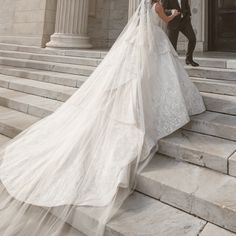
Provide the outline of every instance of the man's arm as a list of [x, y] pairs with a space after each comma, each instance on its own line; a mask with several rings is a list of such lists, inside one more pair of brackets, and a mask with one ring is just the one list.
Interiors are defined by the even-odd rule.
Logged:
[[161, 3], [164, 9], [167, 16], [171, 16], [172, 14], [172, 9], [168, 9], [168, 4], [169, 6], [168, 2], [169, 4], [169, 0], [161, 0]]

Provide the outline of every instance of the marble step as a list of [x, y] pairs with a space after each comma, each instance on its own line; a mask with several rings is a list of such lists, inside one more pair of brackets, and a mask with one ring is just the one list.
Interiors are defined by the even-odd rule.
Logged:
[[163, 156], [159, 154], [155, 157], [137, 178], [137, 189], [138, 191], [161, 201], [191, 214], [199, 217], [209, 222], [217, 225], [235, 233], [236, 231], [236, 200], [235, 196], [236, 188], [236, 178], [185, 162], [180, 162], [176, 160]]
[[42, 48], [38, 47], [21, 45], [11, 44], [0, 43], [0, 50], [14, 51], [23, 52], [34, 53], [39, 54], [58, 55], [64, 56], [81, 57], [92, 58], [96, 58], [101, 59], [99, 58], [104, 58], [107, 53], [107, 50], [103, 50], [89, 49], [90, 50], [82, 49], [58, 49]]
[[199, 235], [200, 236], [235, 236], [236, 234], [234, 233], [217, 226], [213, 224], [209, 223], [208, 222], [202, 231]]
[[0, 87], [0, 106], [8, 107], [9, 108], [28, 114], [38, 117], [42, 118], [47, 116], [54, 112], [56, 109], [60, 107], [63, 103], [59, 101], [46, 98], [29, 94], [9, 89], [3, 88]]
[[210, 93], [203, 93], [202, 91], [201, 95], [203, 96], [204, 102], [208, 111], [210, 111], [228, 114], [232, 115], [236, 115], [236, 96], [231, 96], [218, 94]]
[[[139, 236], [143, 235], [156, 236], [182, 236], [186, 235], [196, 236], [200, 234], [206, 225], [206, 221], [200, 219], [168, 205], [144, 195], [136, 192], [134, 192], [125, 202], [117, 213], [106, 226], [105, 235], [108, 236], [132, 236], [136, 235]], [[93, 235], [94, 232], [91, 231], [91, 225], [94, 226], [99, 218], [99, 214], [95, 214], [87, 209], [78, 208], [71, 213], [76, 216], [71, 223], [69, 220], [68, 223], [86, 235]], [[80, 222], [81, 217], [87, 221], [81, 225]], [[51, 212], [57, 216], [57, 211], [56, 209]]]
[[60, 63], [71, 64], [79, 65], [92, 66], [96, 66], [100, 64], [101, 60], [101, 59], [88, 58], [82, 57], [74, 57], [61, 55], [57, 55], [39, 54], [26, 52], [12, 51], [0, 50], [0, 57], [7, 57], [11, 58], [24, 59], [40, 61], [44, 61]]
[[230, 157], [229, 162], [229, 174], [236, 177], [236, 152]]
[[158, 152], [162, 154], [201, 166], [205, 167], [227, 174], [231, 168], [230, 166], [229, 159], [233, 154], [236, 150], [236, 142], [224, 139], [211, 136], [183, 130], [179, 130], [169, 136], [164, 138], [159, 141], [159, 148]]
[[83, 76], [70, 74], [56, 72], [46, 71], [29, 68], [21, 68], [17, 67], [0, 65], [0, 74], [2, 74], [12, 76], [20, 77], [33, 80], [50, 83], [62, 85], [72, 87], [79, 87], [85, 82], [88, 77], [87, 76]]
[[0, 73], [0, 87], [6, 88], [26, 93], [35, 95], [52, 99], [60, 101], [66, 101], [77, 89], [75, 88], [59, 85], [32, 80], [17, 77], [2, 75]]
[[[0, 86], [27, 93], [41, 96], [62, 101], [66, 101], [76, 90], [75, 88], [71, 88], [67, 86], [63, 86], [55, 84], [50, 83], [46, 83], [39, 81], [25, 79], [13, 76], [0, 75]], [[220, 95], [208, 93], [202, 93], [206, 106], [209, 111], [213, 111], [236, 115], [236, 97]]]
[[[101, 59], [105, 57], [109, 49], [91, 49], [87, 50], [83, 49], [76, 50], [76, 49], [71, 50], [67, 50], [61, 49], [60, 50], [56, 49], [42, 48], [30, 46], [19, 45], [0, 43], [0, 50], [12, 51], [19, 52], [24, 52], [38, 54], [57, 55], [62, 56], [81, 57], [90, 58]], [[202, 67], [226, 68], [236, 68], [236, 60], [227, 58], [219, 58], [209, 57], [211, 56], [206, 57], [196, 56], [195, 59]], [[184, 57], [180, 56], [181, 61], [185, 62], [184, 61]]]
[[221, 79], [223, 80], [219, 80], [200, 78], [196, 78], [192, 77], [191, 79], [192, 79], [194, 83], [201, 92], [212, 93], [226, 95], [236, 96], [236, 81], [228, 81]]
[[95, 67], [89, 66], [79, 65], [75, 65], [62, 63], [48, 62], [32, 60], [12, 58], [0, 57], [0, 65], [12, 66], [17, 67], [26, 68], [30, 68], [40, 70], [51, 71], [64, 73], [77, 75], [88, 76], [95, 70]]
[[0, 134], [0, 147], [6, 143], [10, 140], [10, 138], [4, 135]]
[[190, 122], [185, 126], [184, 127], [185, 130], [194, 131], [200, 133], [218, 137], [234, 141], [236, 141], [236, 116], [232, 115], [224, 114], [213, 112], [207, 111], [199, 115], [196, 115], [191, 117], [191, 122]]
[[0, 134], [4, 135], [10, 138], [13, 138], [18, 134], [36, 122], [40, 120], [39, 118], [11, 109], [1, 106], [0, 107]]
[[[207, 58], [199, 57], [195, 57], [194, 59], [201, 67], [205, 67], [222, 68], [227, 68], [227, 61], [228, 61], [227, 59], [219, 58], [215, 58], [205, 57]], [[184, 66], [185, 64], [186, 66], [185, 61], [185, 57], [181, 56], [180, 55], [180, 59]]]
[[203, 78], [214, 79], [222, 80], [222, 79], [231, 81], [236, 81], [236, 69], [226, 69], [220, 68], [202, 67], [193, 67], [187, 66], [185, 67], [189, 75], [190, 76], [199, 78], [199, 77]]

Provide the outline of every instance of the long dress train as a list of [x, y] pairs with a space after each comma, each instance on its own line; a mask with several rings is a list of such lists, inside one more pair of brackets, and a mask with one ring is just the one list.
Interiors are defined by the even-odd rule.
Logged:
[[[135, 189], [135, 177], [150, 160], [158, 148], [158, 140], [168, 135], [183, 126], [190, 120], [189, 116], [203, 112], [205, 109], [202, 98], [185, 71], [166, 35], [158, 25], [157, 18], [151, 9], [151, 4], [149, 0], [142, 0], [136, 12], [106, 57], [78, 91], [54, 113], [31, 126], [5, 145], [0, 151], [0, 236], [47, 236], [70, 235], [69, 231], [65, 232], [65, 226], [69, 223], [87, 235], [103, 235], [104, 226], [129, 195]], [[87, 215], [94, 216], [94, 222], [87, 225]]]

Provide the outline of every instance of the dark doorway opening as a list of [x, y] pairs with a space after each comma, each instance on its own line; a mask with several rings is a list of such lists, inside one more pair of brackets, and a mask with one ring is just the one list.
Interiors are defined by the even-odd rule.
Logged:
[[209, 0], [209, 50], [214, 51], [227, 51], [236, 52], [236, 0]]

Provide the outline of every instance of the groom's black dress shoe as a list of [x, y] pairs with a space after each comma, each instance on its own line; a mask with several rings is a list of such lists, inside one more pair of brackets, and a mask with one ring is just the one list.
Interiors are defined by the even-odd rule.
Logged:
[[200, 65], [192, 60], [188, 60], [187, 58], [186, 63], [188, 65], [192, 65], [193, 67], [197, 67]]

